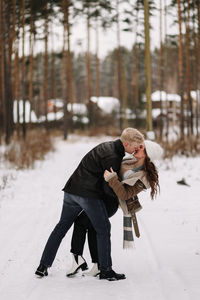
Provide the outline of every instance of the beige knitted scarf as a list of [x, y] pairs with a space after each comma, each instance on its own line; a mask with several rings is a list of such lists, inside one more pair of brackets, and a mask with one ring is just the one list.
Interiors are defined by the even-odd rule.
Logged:
[[[134, 244], [133, 232], [132, 227], [132, 222], [134, 227], [136, 235], [139, 238], [140, 235], [135, 211], [134, 210], [130, 213], [129, 213], [126, 201], [119, 199], [119, 202], [123, 212], [123, 247], [124, 249], [128, 248], [132, 248]], [[122, 179], [122, 183], [132, 186], [139, 180], [143, 183], [146, 188], [150, 187], [145, 175], [145, 173], [143, 170], [135, 168], [135, 164], [137, 160], [132, 156], [127, 157], [129, 158], [125, 158], [122, 162], [120, 171], [120, 175]], [[138, 197], [136, 196], [135, 195], [134, 200], [138, 201]]]

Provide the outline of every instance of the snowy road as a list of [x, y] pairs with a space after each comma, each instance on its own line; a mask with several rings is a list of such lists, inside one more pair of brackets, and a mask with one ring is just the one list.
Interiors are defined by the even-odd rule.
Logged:
[[[72, 136], [68, 142], [56, 141], [56, 152], [49, 154], [44, 162], [38, 162], [37, 167], [33, 170], [13, 172], [16, 176], [15, 180], [11, 180], [8, 187], [0, 191], [0, 300], [38, 300], [42, 299], [55, 300], [75, 300], [79, 299], [88, 300], [113, 300], [133, 299], [142, 300], [200, 300], [200, 202], [199, 198], [200, 174], [200, 158], [176, 158], [171, 162], [164, 162], [160, 169], [160, 177], [161, 193], [154, 202], [150, 201], [149, 192], [144, 192], [139, 196], [144, 209], [137, 214], [142, 237], [135, 240], [135, 249], [127, 250], [122, 250], [122, 214], [120, 210], [111, 220], [112, 226], [112, 247], [113, 267], [116, 271], [125, 272], [127, 279], [119, 282], [100, 281], [96, 278], [81, 277], [81, 274], [75, 278], [66, 278], [65, 274], [71, 263], [70, 246], [71, 230], [63, 241], [47, 278], [39, 279], [34, 276], [34, 271], [38, 264], [40, 256], [47, 238], [59, 218], [62, 205], [63, 194], [61, 190], [67, 179], [75, 168], [80, 160], [87, 151], [103, 140], [99, 139], [82, 138], [78, 140]], [[184, 176], [191, 187], [177, 185], [176, 181], [180, 179]], [[87, 246], [84, 256], [91, 265]], [[1, 176], [6, 170], [0, 167]]]

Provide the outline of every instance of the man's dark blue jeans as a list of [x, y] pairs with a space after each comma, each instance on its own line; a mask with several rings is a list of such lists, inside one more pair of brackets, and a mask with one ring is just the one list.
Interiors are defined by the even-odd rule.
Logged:
[[99, 199], [84, 198], [76, 195], [74, 195], [64, 192], [64, 198], [62, 211], [60, 220], [52, 232], [48, 240], [42, 255], [41, 262], [43, 264], [47, 267], [51, 266], [55, 258], [58, 249], [63, 238], [69, 229], [80, 212], [81, 212], [83, 209], [88, 216], [92, 224], [96, 231], [97, 235], [97, 242], [99, 262], [100, 266], [100, 270], [104, 270], [109, 271], [112, 267], [111, 252], [110, 231], [111, 227], [107, 212], [104, 204], [103, 200]]

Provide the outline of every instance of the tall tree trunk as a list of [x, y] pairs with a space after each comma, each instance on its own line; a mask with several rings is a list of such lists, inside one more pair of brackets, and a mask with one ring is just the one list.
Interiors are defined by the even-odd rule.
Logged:
[[183, 79], [183, 39], [182, 28], [182, 24], [181, 5], [181, 1], [179, 0], [177, 0], [178, 15], [179, 33], [179, 93], [181, 98], [180, 117], [180, 136], [182, 140], [184, 137], [184, 125], [185, 121], [184, 114], [184, 98]]
[[197, 110], [196, 119], [197, 136], [198, 138], [199, 136], [199, 124], [200, 108], [200, 81], [200, 65], [199, 67], [200, 59], [200, 1], [197, 1], [197, 5], [198, 19], [198, 45], [197, 49], [198, 53], [197, 56], [198, 60], [197, 71], [198, 90], [197, 95], [197, 105], [196, 112]]
[[30, 25], [29, 42], [29, 97], [30, 109], [29, 120], [30, 124], [32, 122], [31, 115], [32, 108], [33, 104], [33, 73], [34, 59], [34, 55], [33, 51], [34, 47], [34, 35], [33, 28], [34, 30], [33, 18], [32, 5], [32, 1], [30, 4]]
[[15, 101], [16, 107], [16, 124], [17, 134], [19, 137], [20, 133], [20, 116], [19, 99], [19, 93], [20, 95], [19, 88], [20, 84], [19, 73], [19, 52], [18, 54], [19, 48], [19, 39], [17, 39], [15, 43], [14, 55], [14, 65], [13, 80], [14, 86], [13, 90], [14, 90], [13, 94], [13, 98], [16, 102]]
[[66, 140], [68, 135], [68, 104], [67, 77], [67, 69], [66, 71], [67, 65], [67, 51], [66, 47], [67, 37], [67, 10], [66, 1], [64, 0], [62, 0], [62, 6], [64, 19], [63, 22], [63, 47], [62, 66], [62, 86], [63, 104], [64, 110], [63, 129], [63, 136], [64, 140]]
[[13, 62], [12, 57], [14, 50], [13, 52], [13, 48], [16, 38], [16, 0], [12, 0], [12, 1], [11, 5], [12, 9], [10, 16], [10, 23], [12, 23], [12, 30], [10, 34], [9, 45], [9, 66], [10, 72], [9, 70], [10, 76], [9, 74], [10, 79], [9, 79], [11, 91], [9, 110], [10, 116], [9, 118], [10, 122], [10, 126], [9, 124], [10, 130], [10, 137], [13, 133], [14, 128], [13, 113], [13, 105], [14, 101], [13, 92], [13, 72], [12, 74], [13, 66]]
[[93, 126], [94, 122], [93, 105], [93, 104], [91, 100], [91, 63], [90, 46], [90, 31], [91, 27], [90, 20], [90, 4], [88, 0], [87, 5], [88, 5], [87, 10], [87, 53], [86, 57], [87, 71], [87, 100], [89, 121], [89, 125], [92, 126]]
[[7, 4], [7, 8], [3, 17], [4, 26], [5, 34], [5, 38], [4, 43], [5, 41], [4, 54], [4, 66], [5, 90], [4, 88], [5, 94], [5, 108], [6, 112], [5, 116], [6, 122], [6, 138], [5, 138], [7, 145], [10, 141], [10, 139], [12, 135], [13, 129], [13, 106], [12, 91], [11, 70], [11, 66], [12, 46], [12, 36], [11, 27], [12, 29], [11, 22], [11, 3], [9, 2], [5, 4]]
[[165, 103], [166, 121], [166, 139], [168, 142], [169, 134], [169, 128], [170, 122], [169, 113], [169, 109], [168, 92], [168, 31], [167, 33], [168, 25], [167, 27], [168, 14], [166, 0], [164, 1], [165, 11], [164, 17], [165, 17], [164, 21], [165, 39], [164, 59], [164, 71], [165, 69], [164, 78], [164, 88], [166, 95]]
[[128, 127], [127, 117], [126, 113], [127, 109], [127, 90], [126, 73], [125, 67], [122, 60], [122, 82], [121, 80], [122, 88], [122, 92], [123, 108], [123, 129], [127, 127]]
[[44, 103], [45, 121], [45, 126], [47, 131], [48, 129], [48, 3], [46, 3], [44, 8], [45, 12], [45, 16], [44, 31], [44, 41], [45, 45], [44, 60], [44, 72], [43, 91]]
[[[13, 52], [15, 54], [16, 37], [16, 0], [12, 0], [12, 36], [10, 50], [10, 63], [12, 66], [12, 56]], [[12, 77], [12, 90], [13, 100], [15, 99], [14, 96], [14, 81]]]
[[16, 34], [17, 29], [18, 31], [17, 25], [19, 28], [19, 18], [17, 23], [16, 18], [16, 0], [12, 0], [13, 14], [13, 25], [12, 32], [13, 46], [13, 50], [14, 58], [13, 65], [12, 84], [13, 104], [15, 100], [15, 108], [16, 118], [15, 123], [16, 121], [16, 126], [18, 137], [20, 133], [19, 116], [19, 84], [20, 86], [19, 77], [19, 57], [18, 53], [19, 49], [19, 38]]
[[[95, 24], [96, 44], [95, 62], [95, 76], [96, 74], [95, 83], [95, 95], [97, 98], [97, 105], [98, 107], [98, 103], [100, 95], [100, 68], [99, 51], [99, 22], [98, 15], [95, 20]], [[94, 116], [94, 120], [98, 120], [96, 119], [97, 115], [97, 107], [95, 107], [93, 112]], [[99, 126], [98, 125], [97, 121], [92, 125], [95, 127]]]
[[163, 83], [163, 51], [162, 34], [162, 0], [160, 0], [160, 43], [159, 60], [159, 81], [160, 99], [160, 139], [162, 139], [163, 135], [163, 103], [162, 99]]
[[134, 60], [133, 73], [133, 77], [132, 81], [133, 85], [133, 95], [134, 99], [133, 100], [135, 110], [135, 112], [139, 105], [139, 48], [136, 40], [133, 51], [134, 55]]
[[190, 56], [191, 58], [190, 51], [190, 30], [189, 26], [190, 18], [190, 0], [187, 1], [186, 16], [186, 74], [187, 92], [188, 111], [188, 135], [192, 134], [193, 136], [193, 108], [191, 96], [191, 74], [190, 65], [191, 61]]
[[98, 98], [100, 95], [100, 70], [99, 53], [99, 31], [98, 16], [96, 19], [96, 29], [95, 27], [96, 31], [96, 57], [95, 55], [96, 61], [96, 97]]
[[132, 79], [133, 89], [133, 102], [135, 110], [136, 112], [139, 105], [139, 55], [138, 38], [138, 23], [139, 21], [138, 16], [139, 12], [139, 8], [137, 7], [136, 23], [135, 28], [135, 41], [133, 51], [133, 75]]
[[192, 11], [193, 11], [192, 22], [192, 38], [194, 45], [192, 53], [192, 64], [193, 74], [193, 78], [192, 82], [194, 83], [194, 89], [196, 93], [196, 104], [194, 107], [194, 126], [196, 133], [197, 138], [198, 136], [198, 96], [198, 66], [199, 62], [198, 51], [198, 36], [196, 32], [196, 21], [195, 16], [196, 12], [196, 8], [195, 4], [193, 4]]
[[42, 106], [43, 102], [42, 103], [43, 97], [43, 86], [41, 85], [42, 79], [42, 77], [40, 69], [41, 61], [42, 57], [41, 55], [37, 55], [35, 59], [36, 71], [36, 87], [38, 91], [38, 94], [36, 99], [35, 108], [36, 113], [38, 117], [40, 117], [44, 115], [44, 110]]
[[57, 118], [57, 112], [56, 103], [57, 95], [56, 82], [56, 78], [55, 63], [55, 59], [54, 44], [53, 27], [52, 30], [52, 34], [51, 38], [52, 42], [51, 61], [51, 90], [52, 88], [51, 96], [53, 100], [54, 98], [54, 108], [55, 122]]
[[151, 66], [150, 47], [149, 27], [149, 9], [148, 0], [144, 0], [144, 11], [145, 39], [145, 68], [146, 88], [146, 97], [147, 113], [146, 126], [147, 132], [152, 132], [153, 128], [152, 123], [152, 109], [151, 90]]
[[4, 28], [3, 15], [4, 9], [3, 0], [0, 0], [0, 144], [1, 142], [1, 138], [3, 134], [4, 132], [5, 134], [5, 126], [6, 128], [5, 121], [6, 123], [5, 116], [5, 87], [4, 68], [4, 49], [5, 45], [4, 40]]
[[124, 115], [123, 107], [122, 90], [122, 67], [121, 50], [120, 32], [119, 14], [119, 0], [117, 0], [117, 69], [118, 87], [118, 96], [120, 103], [120, 109], [119, 114], [120, 112], [119, 121], [120, 128], [122, 131], [123, 127], [123, 123]]
[[25, 92], [25, 0], [22, 0], [22, 62], [21, 79], [21, 89], [23, 105], [23, 122], [22, 127], [23, 137], [25, 140], [26, 136], [26, 109]]
[[68, 98], [71, 105], [71, 109], [70, 114], [71, 114], [70, 118], [71, 122], [71, 128], [73, 128], [73, 104], [74, 100], [73, 85], [73, 75], [71, 59], [71, 51], [70, 46], [71, 48], [70, 37], [70, 22], [69, 18], [70, 14], [69, 10], [70, 5], [70, 1], [68, 0], [66, 4], [66, 18], [67, 36], [67, 78], [68, 94]]

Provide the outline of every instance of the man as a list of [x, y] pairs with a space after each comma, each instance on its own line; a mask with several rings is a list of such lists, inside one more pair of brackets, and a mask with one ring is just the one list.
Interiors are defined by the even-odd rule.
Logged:
[[124, 274], [118, 274], [112, 270], [110, 231], [110, 224], [105, 206], [103, 200], [106, 194], [115, 197], [115, 195], [103, 178], [103, 174], [106, 169], [110, 170], [111, 166], [118, 174], [121, 163], [126, 151], [129, 154], [133, 153], [136, 147], [144, 141], [143, 135], [137, 130], [133, 128], [126, 128], [122, 133], [120, 139], [113, 141], [101, 143], [86, 154], [81, 161], [77, 168], [67, 182], [63, 189], [64, 193], [64, 199], [62, 211], [59, 223], [56, 226], [49, 237], [41, 258], [40, 264], [35, 273], [37, 275], [42, 277], [48, 275], [47, 269], [51, 266], [53, 262], [60, 244], [63, 238], [80, 212], [84, 210], [96, 231], [100, 273], [99, 278], [101, 279], [114, 280], [126, 279]]

